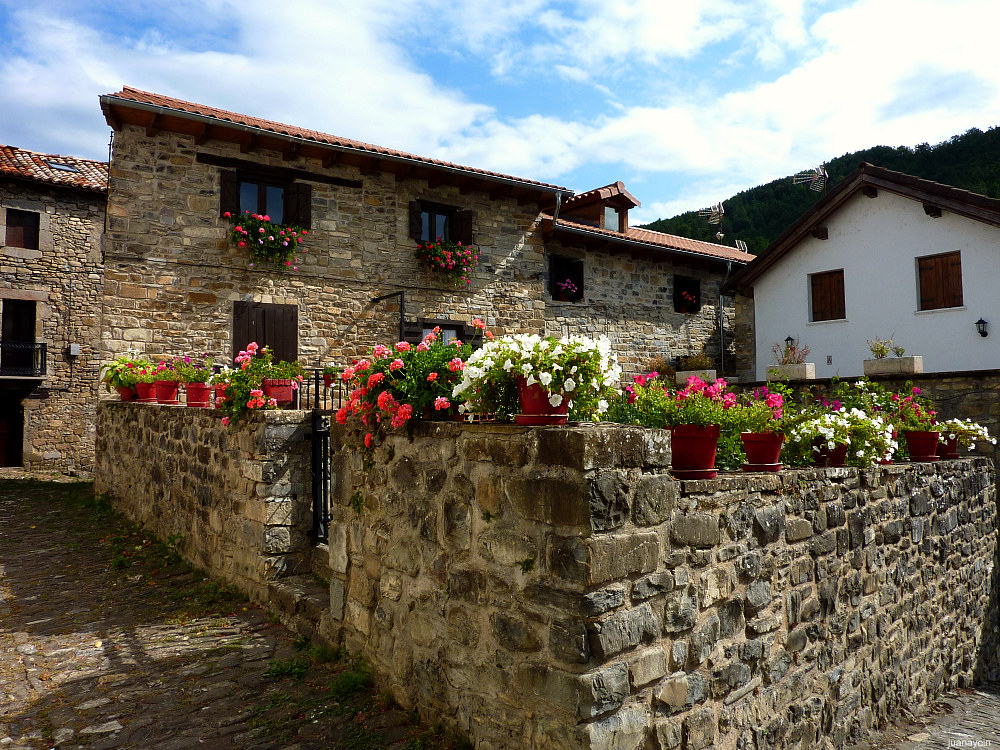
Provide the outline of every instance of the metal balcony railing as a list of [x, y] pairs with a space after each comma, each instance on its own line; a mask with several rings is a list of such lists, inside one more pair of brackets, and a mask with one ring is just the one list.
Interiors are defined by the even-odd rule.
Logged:
[[47, 346], [45, 343], [0, 341], [0, 377], [41, 377], [46, 375]]

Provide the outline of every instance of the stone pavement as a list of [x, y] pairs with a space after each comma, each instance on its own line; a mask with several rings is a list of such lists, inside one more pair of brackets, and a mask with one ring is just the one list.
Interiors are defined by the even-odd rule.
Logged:
[[180, 562], [169, 546], [147, 538], [93, 498], [89, 484], [30, 483], [0, 479], [0, 750], [47, 748], [141, 748], [147, 750], [266, 748], [452, 748], [455, 743], [411, 724], [411, 716], [379, 696], [363, 664], [296, 637], [265, 612]]

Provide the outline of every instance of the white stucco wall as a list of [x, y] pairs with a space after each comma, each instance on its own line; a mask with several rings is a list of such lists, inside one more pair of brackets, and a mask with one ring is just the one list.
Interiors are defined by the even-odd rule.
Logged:
[[[829, 233], [829, 240], [805, 239], [754, 283], [757, 379], [765, 379], [767, 367], [773, 364], [772, 346], [790, 336], [811, 348], [807, 360], [815, 363], [817, 377], [862, 375], [864, 359], [872, 357], [866, 341], [875, 337], [891, 338], [910, 355], [923, 355], [925, 372], [1000, 368], [1000, 229], [946, 212], [938, 219], [927, 217], [920, 202], [881, 190], [874, 199], [858, 193], [824, 221]], [[955, 251], [961, 252], [964, 307], [918, 312], [916, 257]], [[810, 323], [809, 274], [840, 269], [844, 269], [846, 320]], [[978, 336], [974, 323], [979, 317], [989, 321], [989, 337]]]

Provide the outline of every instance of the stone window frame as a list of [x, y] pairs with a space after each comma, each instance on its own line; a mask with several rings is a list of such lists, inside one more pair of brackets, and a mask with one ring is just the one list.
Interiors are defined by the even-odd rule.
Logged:
[[[12, 201], [7, 205], [0, 206], [0, 252], [6, 255], [27, 260], [40, 259], [44, 253], [53, 251], [54, 247], [50, 214], [46, 211], [45, 206], [36, 203]], [[7, 219], [7, 212], [12, 209], [37, 214], [39, 218], [38, 239], [38, 249], [26, 248], [6, 245]]]

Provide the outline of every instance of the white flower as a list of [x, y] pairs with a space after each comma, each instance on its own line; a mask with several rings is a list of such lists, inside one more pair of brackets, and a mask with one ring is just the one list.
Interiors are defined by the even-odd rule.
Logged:
[[543, 386], [548, 386], [552, 381], [552, 374], [545, 372], [541, 372], [538, 379]]
[[526, 380], [526, 385], [530, 386], [538, 382], [540, 382], [534, 378], [534, 375], [530, 374], [528, 374]]
[[531, 364], [525, 363], [527, 364], [522, 365], [521, 370], [526, 377], [530, 375], [532, 368]]
[[567, 392], [572, 392], [576, 387], [576, 382], [570, 377], [565, 379], [564, 384], [564, 390]]
[[560, 394], [551, 394], [548, 399], [551, 406], [556, 407], [560, 406], [563, 400], [563, 396]]
[[506, 371], [510, 371], [514, 366], [511, 360], [509, 358], [504, 362], [503, 369]]
[[598, 413], [601, 414], [605, 413], [609, 407], [609, 403], [605, 400], [602, 399], [598, 401], [597, 410]]
[[575, 364], [569, 371], [569, 373], [572, 375], [577, 373], [578, 368]]

